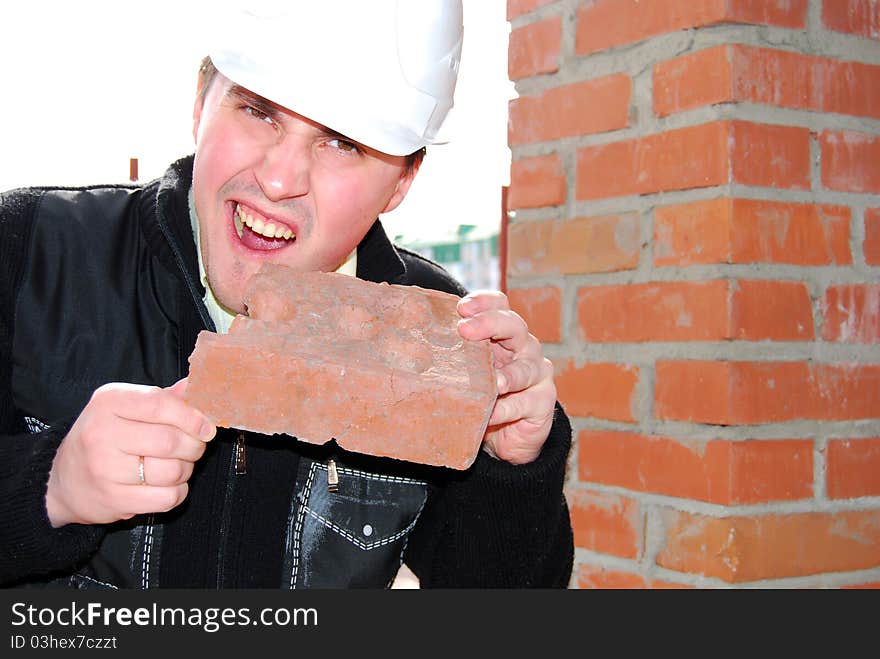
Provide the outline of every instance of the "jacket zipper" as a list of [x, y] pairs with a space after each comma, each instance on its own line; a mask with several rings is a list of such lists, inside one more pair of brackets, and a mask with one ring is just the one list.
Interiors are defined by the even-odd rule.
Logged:
[[327, 477], [327, 487], [329, 492], [334, 493], [338, 491], [338, 486], [339, 480], [337, 468], [335, 460], [332, 458], [327, 461], [328, 476]]
[[236, 444], [234, 450], [234, 473], [237, 475], [243, 475], [247, 473], [246, 454], [246, 441], [244, 433], [240, 431], [236, 440]]
[[228, 464], [226, 488], [220, 521], [218, 554], [217, 559], [217, 578], [216, 587], [221, 589], [228, 587], [226, 580], [226, 564], [228, 556], [232, 518], [235, 513], [235, 507], [234, 503], [237, 477], [246, 473], [246, 442], [244, 433], [239, 431], [231, 452], [231, 458]]

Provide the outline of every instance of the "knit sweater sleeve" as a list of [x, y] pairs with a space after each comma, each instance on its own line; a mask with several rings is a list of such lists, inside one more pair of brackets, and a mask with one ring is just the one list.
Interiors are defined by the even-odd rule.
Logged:
[[102, 527], [71, 525], [56, 529], [49, 522], [45, 504], [46, 487], [56, 449], [72, 424], [73, 419], [53, 422], [52, 427], [38, 432], [30, 432], [16, 407], [12, 387], [12, 354], [14, 335], [16, 297], [21, 281], [30, 233], [31, 215], [40, 195], [34, 191], [0, 194], [0, 584], [5, 586], [50, 576], [57, 571], [68, 570], [94, 552], [104, 532]]
[[447, 483], [433, 493], [411, 538], [405, 561], [418, 577], [422, 587], [467, 587], [480, 588], [541, 587], [567, 587], [573, 563], [573, 535], [563, 488], [568, 453], [571, 445], [571, 425], [561, 406], [557, 403], [554, 420], [549, 436], [538, 459], [528, 465], [513, 465], [493, 458], [482, 451], [472, 467], [465, 472], [451, 475]]

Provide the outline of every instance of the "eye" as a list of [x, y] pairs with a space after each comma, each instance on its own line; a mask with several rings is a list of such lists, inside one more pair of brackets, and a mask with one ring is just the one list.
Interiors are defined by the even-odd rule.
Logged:
[[341, 152], [356, 154], [361, 152], [357, 144], [353, 142], [340, 137], [335, 137], [328, 140], [328, 144], [333, 148]]
[[260, 121], [270, 124], [274, 123], [271, 117], [266, 113], [250, 105], [245, 105], [243, 109], [245, 113]]

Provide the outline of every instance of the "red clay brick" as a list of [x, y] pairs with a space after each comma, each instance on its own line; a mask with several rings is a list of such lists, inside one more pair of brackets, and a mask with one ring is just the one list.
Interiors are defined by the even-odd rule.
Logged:
[[816, 512], [716, 518], [669, 509], [662, 511], [667, 542], [656, 558], [657, 565], [672, 570], [718, 578], [730, 583], [797, 577], [832, 572], [842, 572], [874, 568], [880, 564], [880, 510], [846, 511], [831, 513]]
[[694, 282], [658, 282], [642, 284], [594, 286], [578, 289], [577, 306], [579, 338], [589, 342], [703, 341], [720, 340], [728, 336], [728, 320], [726, 310], [728, 299], [728, 285], [725, 280]]
[[874, 39], [880, 39], [880, 4], [873, 0], [822, 0], [822, 22], [828, 29]]
[[201, 331], [191, 357], [187, 399], [219, 425], [270, 434], [290, 434], [305, 442], [324, 443], [333, 438], [345, 450], [461, 469], [468, 467], [476, 456], [497, 394], [489, 342], [463, 341], [457, 331], [457, 296], [412, 287], [373, 283], [334, 273], [296, 273], [286, 267], [266, 264], [250, 282], [244, 298], [250, 317], [238, 316], [227, 336]]
[[648, 589], [648, 581], [641, 575], [589, 565], [580, 565], [577, 573], [579, 589]]
[[730, 334], [733, 339], [752, 341], [772, 340], [777, 341], [807, 341], [815, 338], [811, 301], [809, 291], [805, 283], [800, 281], [777, 281], [741, 279], [731, 283]]
[[819, 139], [821, 150], [821, 176], [823, 185], [828, 189], [848, 192], [865, 193], [880, 193], [880, 136], [850, 131], [836, 131], [826, 130], [821, 133]]
[[835, 499], [871, 496], [880, 496], [880, 438], [839, 439], [829, 440], [826, 452], [826, 490], [829, 498]]
[[702, 50], [656, 64], [653, 73], [653, 107], [656, 115], [663, 116], [702, 106], [732, 101], [732, 78], [730, 48], [723, 45]]
[[566, 196], [566, 182], [561, 160], [556, 153], [529, 158], [517, 159], [511, 164], [511, 182], [508, 193], [507, 204], [509, 209], [531, 208], [558, 205], [564, 203]]
[[732, 263], [732, 242], [736, 235], [732, 228], [733, 216], [733, 200], [728, 197], [709, 200], [657, 207], [654, 211], [654, 227], [653, 244], [654, 266], [685, 266], [697, 264]]
[[803, 28], [806, 24], [807, 0], [786, 0], [769, 2], [765, 0], [668, 0], [647, 2], [638, 0], [597, 0], [580, 7], [576, 17], [576, 53], [581, 55], [617, 46], [636, 42], [661, 34], [727, 22], [736, 22], [771, 25], [792, 28]]
[[760, 262], [787, 263], [797, 265], [849, 265], [853, 262], [849, 242], [851, 210], [844, 206], [818, 205], [745, 199], [735, 199], [733, 203], [731, 263], [751, 263]]
[[629, 109], [632, 87], [630, 77], [624, 74], [616, 74], [604, 77], [552, 88], [534, 96], [522, 96], [511, 101], [509, 107], [508, 137], [510, 145], [516, 145], [554, 140], [568, 137], [599, 133], [625, 128], [629, 122]]
[[852, 284], [846, 285], [828, 286], [821, 304], [821, 308], [824, 318], [822, 337], [827, 341], [851, 343], [880, 343], [880, 284]]
[[716, 186], [732, 182], [755, 186], [806, 189], [810, 186], [809, 130], [805, 128], [756, 124], [738, 121], [711, 123], [580, 149], [577, 154], [576, 197], [583, 200]]
[[812, 308], [807, 287], [801, 282], [739, 280], [735, 281], [715, 280], [709, 281], [665, 282], [584, 287], [578, 290], [577, 307], [579, 338], [591, 342], [702, 341], [739, 340], [809, 340], [813, 338]]
[[636, 421], [633, 411], [639, 376], [639, 368], [624, 364], [588, 362], [578, 367], [572, 359], [555, 363], [555, 381], [558, 397], [568, 414], [574, 416], [589, 417], [626, 422]]
[[865, 211], [864, 226], [864, 233], [865, 237], [862, 246], [866, 264], [869, 265], [880, 265], [880, 208], [872, 208]]
[[688, 585], [653, 579], [648, 579], [640, 575], [619, 570], [614, 570], [609, 568], [582, 564], [578, 569], [578, 589], [689, 589], [694, 587]]
[[811, 440], [698, 441], [646, 435], [630, 432], [586, 430], [578, 434], [579, 480], [607, 485], [724, 505], [754, 504], [773, 501], [805, 499], [812, 497], [813, 468]]
[[640, 253], [639, 216], [634, 214], [625, 215], [532, 222], [515, 222], [508, 226], [508, 273], [513, 276], [539, 274], [571, 274], [605, 272], [634, 269], [638, 265]]
[[644, 524], [639, 502], [616, 495], [582, 490], [571, 490], [566, 492], [574, 534], [574, 546], [597, 552], [634, 559], [640, 556], [644, 545]]
[[509, 21], [534, 10], [556, 0], [507, 0], [507, 20]]
[[728, 0], [727, 9], [727, 21], [732, 22], [774, 26], [788, 28], [802, 28], [806, 27], [808, 0]]
[[658, 361], [655, 370], [655, 414], [658, 419], [729, 425], [769, 423], [804, 419], [835, 421], [880, 418], [880, 365], [848, 363], [820, 364], [801, 362], [722, 362], [694, 360], [690, 361]]
[[742, 199], [721, 198], [655, 208], [654, 264], [660, 266], [720, 263], [788, 263], [798, 265], [847, 265], [852, 263], [849, 241], [851, 212], [848, 207]]
[[733, 98], [737, 100], [831, 113], [837, 113], [863, 117], [880, 118], [880, 66], [806, 55], [791, 52], [743, 46], [733, 46]]
[[767, 125], [738, 121], [733, 121], [731, 125], [731, 180], [745, 185], [805, 190], [810, 189], [810, 129], [800, 127]]
[[508, 59], [508, 75], [511, 80], [516, 80], [530, 76], [558, 71], [560, 54], [562, 30], [562, 17], [556, 16], [539, 22], [530, 24], [511, 31], [509, 40]]
[[787, 51], [738, 45], [722, 45], [692, 53], [656, 65], [654, 73], [654, 110], [661, 116], [701, 106], [725, 102], [747, 102], [880, 119], [880, 66], [807, 55]]
[[542, 342], [555, 343], [561, 341], [561, 290], [555, 286], [529, 289], [512, 289], [507, 292], [511, 308], [524, 318], [531, 332]]
[[580, 149], [577, 153], [576, 195], [578, 200], [584, 200], [722, 185], [729, 182], [729, 147], [730, 127], [727, 123], [716, 122]]

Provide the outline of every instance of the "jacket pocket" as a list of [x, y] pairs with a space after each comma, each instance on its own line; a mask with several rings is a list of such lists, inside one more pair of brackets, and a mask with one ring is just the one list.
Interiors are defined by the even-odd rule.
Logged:
[[304, 487], [298, 489], [288, 522], [286, 573], [288, 588], [379, 588], [389, 586], [400, 566], [407, 539], [423, 508], [427, 497], [427, 486], [424, 481], [388, 476], [337, 465], [338, 484], [332, 487], [328, 464], [301, 458], [300, 473]]

